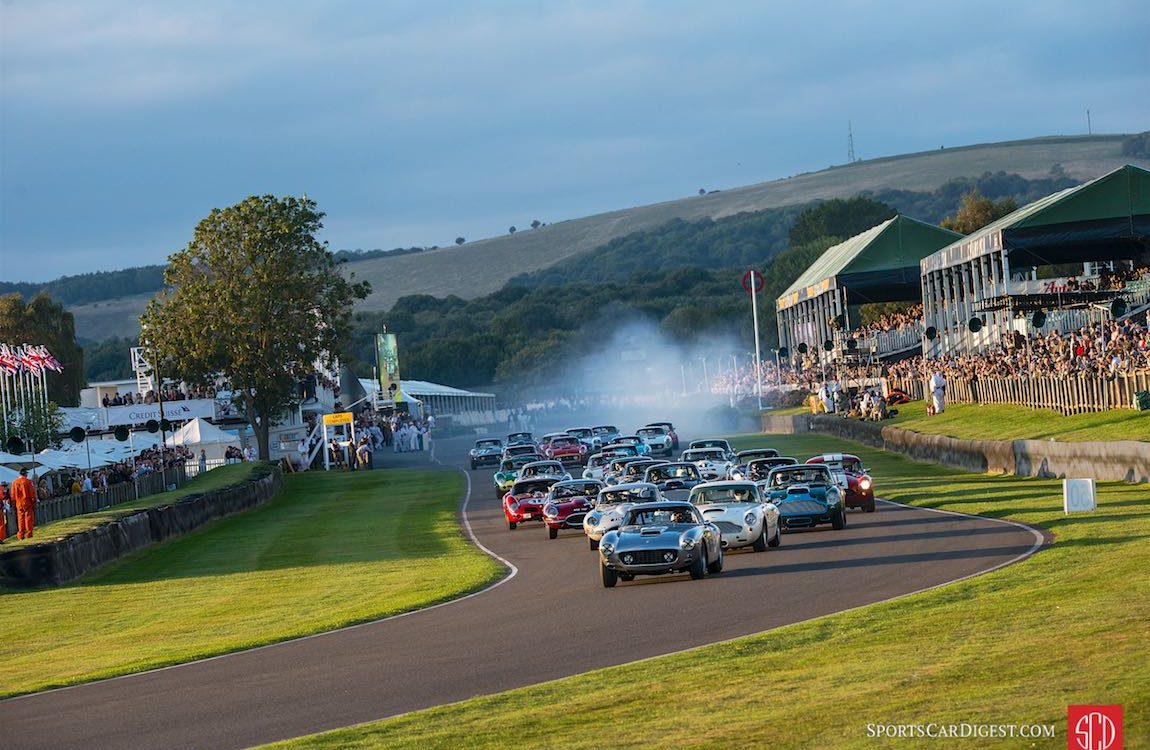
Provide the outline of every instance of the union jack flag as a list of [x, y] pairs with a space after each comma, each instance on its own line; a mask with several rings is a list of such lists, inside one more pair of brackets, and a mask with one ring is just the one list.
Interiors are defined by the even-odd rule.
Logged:
[[21, 362], [9, 345], [3, 343], [0, 347], [0, 370], [6, 375], [13, 375], [20, 371]]

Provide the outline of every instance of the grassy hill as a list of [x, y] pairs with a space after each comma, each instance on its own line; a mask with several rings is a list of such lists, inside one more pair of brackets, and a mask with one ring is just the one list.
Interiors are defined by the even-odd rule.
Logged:
[[[1046, 177], [1057, 163], [1068, 176], [1082, 180], [1093, 178], [1129, 162], [1150, 168], [1150, 160], [1126, 157], [1121, 154], [1122, 135], [1106, 136], [1054, 137], [978, 145], [868, 160], [778, 180], [558, 222], [536, 229], [419, 253], [375, 258], [346, 264], [349, 271], [372, 283], [373, 293], [359, 308], [366, 311], [388, 310], [399, 297], [412, 294], [455, 295], [468, 300], [499, 290], [511, 277], [549, 267], [633, 232], [655, 228], [677, 218], [690, 221], [806, 203], [813, 200], [850, 197], [862, 191], [890, 189], [929, 191], [956, 177], [976, 177], [986, 172], [1006, 171], [1030, 178]], [[135, 335], [147, 296], [73, 306], [78, 337], [92, 340]]]

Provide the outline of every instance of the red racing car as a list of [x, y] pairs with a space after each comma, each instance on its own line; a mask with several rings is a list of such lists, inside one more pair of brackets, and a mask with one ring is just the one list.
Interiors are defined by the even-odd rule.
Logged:
[[551, 540], [557, 538], [558, 532], [563, 529], [575, 529], [582, 534], [584, 517], [592, 508], [599, 491], [604, 487], [602, 482], [592, 479], [575, 479], [556, 483], [550, 489], [543, 506], [543, 519], [548, 528], [548, 535]]
[[850, 454], [835, 454], [831, 453], [813, 457], [807, 460], [807, 464], [826, 464], [844, 490], [844, 503], [846, 507], [860, 508], [867, 512], [875, 512], [875, 500], [873, 488], [873, 480], [858, 457]]
[[560, 477], [548, 476], [517, 480], [512, 486], [511, 490], [504, 496], [502, 504], [509, 528], [514, 531], [519, 523], [544, 520], [543, 509], [547, 495], [553, 485], [559, 481]]
[[540, 446], [540, 452], [547, 458], [559, 461], [565, 466], [581, 466], [586, 464], [588, 455], [588, 447], [575, 436], [567, 434], [546, 436]]

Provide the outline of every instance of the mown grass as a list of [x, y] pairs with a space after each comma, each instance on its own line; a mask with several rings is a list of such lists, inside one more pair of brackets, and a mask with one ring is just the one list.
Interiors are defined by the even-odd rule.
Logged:
[[[963, 439], [1012, 440], [1102, 441], [1130, 440], [1150, 442], [1150, 413], [1124, 409], [1065, 416], [1055, 410], [998, 404], [950, 404], [942, 414], [928, 417], [924, 400], [897, 406], [898, 414], [883, 424], [930, 434], [940, 434]], [[769, 414], [784, 416], [811, 413], [807, 407], [773, 410]]]
[[[881, 496], [920, 505], [1017, 520], [1044, 528], [1055, 538], [1052, 546], [1015, 565], [938, 589], [726, 643], [405, 715], [380, 722], [276, 744], [277, 748], [455, 748], [561, 747], [565, 748], [716, 747], [825, 748], [924, 747], [1065, 748], [1068, 704], [1113, 703], [1125, 705], [1126, 748], [1146, 747], [1150, 739], [1150, 660], [1146, 646], [1150, 608], [1150, 490], [1146, 485], [1100, 484], [1098, 512], [1065, 517], [1058, 481], [967, 474], [904, 459], [839, 440], [807, 435], [742, 437], [737, 446], [772, 445], [789, 455], [804, 457], [828, 450], [856, 451], [872, 466]], [[1053, 724], [1055, 739], [877, 739], [867, 736], [867, 724], [934, 723]]]
[[455, 471], [380, 470], [371, 472], [290, 474], [281, 495], [260, 509], [215, 522], [197, 532], [136, 554], [64, 588], [0, 594], [0, 631], [11, 636], [0, 639], [0, 697], [167, 665], [324, 631], [430, 605], [478, 588], [500, 576], [501, 568], [461, 535], [456, 513], [465, 480]]

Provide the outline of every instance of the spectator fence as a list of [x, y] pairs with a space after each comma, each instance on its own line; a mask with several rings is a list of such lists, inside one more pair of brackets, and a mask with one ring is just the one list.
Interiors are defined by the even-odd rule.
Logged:
[[[1100, 377], [1087, 374], [1064, 376], [950, 378], [947, 383], [946, 396], [947, 403], [992, 403], [1020, 405], [1035, 409], [1047, 408], [1056, 410], [1065, 415], [1121, 409], [1134, 409], [1135, 393], [1150, 390], [1150, 372], [1136, 372], [1108, 377]], [[913, 400], [923, 398], [928, 391], [926, 380], [892, 380], [890, 386], [903, 388]]]

